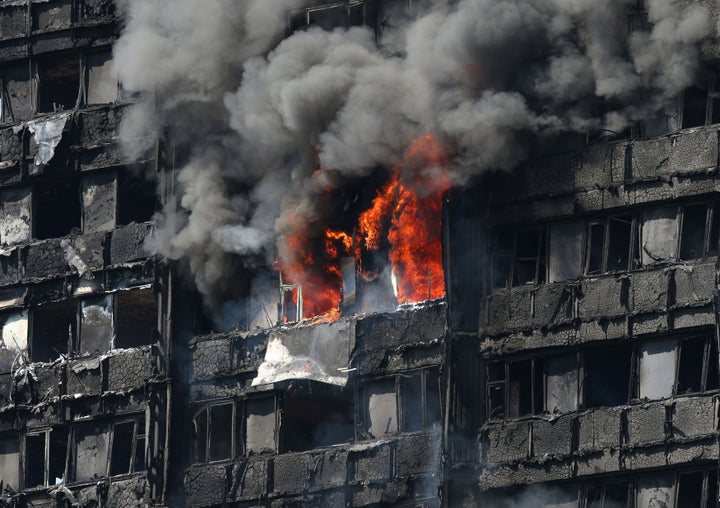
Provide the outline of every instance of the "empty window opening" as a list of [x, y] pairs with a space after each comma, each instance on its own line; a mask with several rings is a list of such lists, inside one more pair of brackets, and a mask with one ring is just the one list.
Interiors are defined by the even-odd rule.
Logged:
[[508, 367], [509, 380], [507, 390], [507, 408], [508, 417], [512, 418], [532, 414], [533, 410], [533, 364], [532, 360], [527, 360], [523, 361], [510, 363]]
[[589, 236], [587, 244], [588, 246], [586, 273], [590, 275], [603, 273], [604, 269], [604, 254], [605, 232], [606, 227], [605, 223], [595, 222], [589, 223]]
[[622, 216], [618, 217], [611, 217], [608, 222], [608, 229], [607, 268], [608, 271], [622, 270], [627, 270], [631, 268], [630, 261], [632, 258], [631, 248], [632, 244], [632, 226], [633, 222], [631, 216]]
[[33, 214], [34, 238], [41, 239], [57, 238], [69, 235], [74, 231], [80, 231], [82, 210], [81, 209], [80, 183], [78, 177], [66, 177], [60, 180], [38, 183], [33, 191]]
[[495, 244], [491, 258], [492, 258], [492, 288], [503, 288], [507, 286], [510, 279], [512, 259], [514, 247], [514, 235], [506, 230], [497, 234], [494, 239]]
[[82, 353], [93, 353], [104, 352], [112, 349], [113, 325], [113, 318], [112, 295], [105, 295], [81, 301], [80, 310], [80, 342], [79, 351]]
[[195, 462], [203, 462], [230, 459], [234, 456], [234, 450], [235, 408], [233, 403], [226, 403], [207, 406], [197, 413], [194, 419], [195, 436], [194, 457]]
[[68, 429], [64, 427], [53, 428], [39, 432], [29, 433], [26, 437], [26, 450], [25, 487], [30, 488], [56, 485], [64, 482], [65, 478], [67, 455]]
[[684, 340], [680, 343], [677, 382], [677, 393], [680, 394], [698, 392], [702, 390], [703, 372], [703, 361], [705, 354], [705, 350], [707, 343], [705, 337], [697, 337]]
[[144, 417], [134, 420], [116, 423], [113, 425], [111, 459], [110, 460], [110, 476], [132, 473], [145, 470], [145, 428]]
[[99, 478], [106, 476], [108, 464], [109, 445], [110, 437], [110, 429], [108, 424], [97, 423], [99, 424], [82, 425], [75, 428], [75, 445], [74, 452], [75, 474], [75, 480], [80, 482], [89, 481], [93, 481]]
[[286, 323], [300, 321], [303, 317], [303, 303], [302, 288], [301, 284], [283, 284], [281, 280], [280, 289], [281, 296], [280, 301], [280, 322]]
[[708, 206], [704, 204], [688, 206], [683, 208], [681, 236], [680, 237], [680, 258], [685, 260], [690, 259], [695, 259], [703, 257], [705, 253], [706, 231], [706, 222], [708, 218]]
[[38, 83], [38, 90], [37, 105], [39, 113], [61, 110], [70, 110], [74, 108], [78, 99], [80, 87], [80, 67], [78, 54], [62, 57], [56, 57], [52, 59], [39, 61], [37, 65]]
[[676, 508], [692, 508], [704, 506], [702, 502], [705, 478], [705, 473], [701, 471], [689, 473], [681, 474], [680, 473], [678, 483], [677, 503]]
[[129, 169], [124, 169], [118, 172], [118, 194], [117, 225], [126, 225], [132, 223], [143, 223], [151, 220], [158, 207], [158, 200], [155, 182], [140, 175], [135, 174]]
[[61, 355], [68, 355], [72, 350], [72, 344], [76, 335], [77, 325], [77, 303], [73, 301], [63, 301], [45, 304], [32, 309], [31, 334], [31, 356], [33, 361], [40, 362], [47, 362], [55, 360]]
[[157, 327], [157, 320], [158, 306], [152, 289], [121, 291], [114, 293], [115, 303], [115, 348], [132, 348], [153, 343], [155, 339], [155, 331]]
[[625, 404], [629, 401], [629, 393], [632, 363], [632, 346], [628, 344], [617, 344], [619, 345], [606, 346], [589, 349], [584, 352], [584, 374], [585, 378], [584, 387], [584, 399], [585, 407], [615, 406]]
[[285, 394], [282, 400], [280, 447], [280, 452], [302, 451], [351, 441], [354, 436], [354, 431], [352, 398], [333, 387], [326, 388], [313, 385], [312, 394], [304, 395], [295, 395]]
[[691, 87], [686, 89], [683, 95], [682, 129], [687, 128], [706, 125], [706, 113], [708, 105], [708, 91], [703, 87]]
[[628, 483], [607, 483], [609, 484], [591, 485], [585, 488], [585, 506], [588, 508], [623, 508], [627, 506], [628, 495], [629, 487]]
[[15, 489], [19, 489], [20, 485], [20, 446], [18, 436], [4, 437], [0, 439], [0, 474], [3, 484]]

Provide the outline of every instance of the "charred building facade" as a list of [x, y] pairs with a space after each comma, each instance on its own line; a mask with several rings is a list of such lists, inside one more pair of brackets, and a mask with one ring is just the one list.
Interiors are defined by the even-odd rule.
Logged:
[[[528, 136], [526, 153], [502, 171], [482, 170], [458, 180], [444, 171], [467, 150], [450, 136], [417, 135], [400, 156], [342, 178], [328, 169], [321, 149], [309, 143], [311, 183], [297, 183], [297, 165], [287, 180], [314, 190], [292, 202], [293, 214], [275, 216], [258, 201], [283, 183], [214, 178], [236, 149], [226, 131], [240, 128], [210, 102], [216, 98], [250, 118], [253, 108], [214, 83], [192, 88], [196, 75], [151, 80], [129, 79], [127, 54], [160, 45], [159, 36], [137, 28], [145, 0], [0, 0], [0, 505], [12, 507], [111, 507], [154, 506], [242, 507], [341, 506], [612, 508], [717, 507], [720, 405], [718, 261], [720, 240], [720, 100], [715, 70], [720, 59], [715, 32], [692, 41], [701, 64], [691, 84], [653, 110], [653, 119], [623, 124], [622, 132], [592, 122], [544, 137]], [[283, 0], [272, 45], [248, 36], [243, 79], [274, 74], [250, 57], [271, 53], [280, 60], [285, 50], [323, 33], [350, 65], [368, 65], [336, 40], [345, 33], [394, 64], [407, 58], [403, 27], [438, 4], [471, 6], [481, 1], [357, 0], [315, 1]], [[250, 194], [281, 237], [277, 264], [258, 262], [256, 215], [242, 225], [241, 240], [215, 218], [250, 206], [238, 199], [209, 199], [218, 181]], [[631, 34], [659, 24], [652, 2], [624, 2], [621, 25]], [[197, 36], [183, 15], [197, 10], [178, 0], [178, 12], [154, 12], [172, 19], [168, 45]], [[673, 8], [700, 9], [708, 26], [717, 27], [718, 3], [670, 1]], [[232, 1], [214, 0], [204, 5], [210, 18], [216, 5], [231, 10]], [[221, 31], [204, 41], [210, 61]], [[195, 136], [216, 140], [212, 148], [195, 146]], [[492, 145], [514, 152], [506, 137], [498, 136]], [[226, 69], [221, 58], [198, 74]], [[467, 106], [483, 125], [497, 121]], [[487, 71], [467, 65], [468, 77]], [[317, 235], [303, 225], [325, 225]], [[277, 162], [258, 154], [258, 164]], [[155, 124], [142, 117], [152, 108]], [[382, 87], [398, 85], [386, 75]]]

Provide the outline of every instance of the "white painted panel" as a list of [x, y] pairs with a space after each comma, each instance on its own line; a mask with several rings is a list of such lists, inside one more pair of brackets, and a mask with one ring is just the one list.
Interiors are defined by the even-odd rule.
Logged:
[[676, 350], [677, 340], [664, 340], [644, 343], [641, 347], [641, 351], [639, 371], [639, 398], [656, 399], [671, 397], [675, 379], [675, 368], [677, 359]]
[[577, 360], [576, 355], [571, 354], [545, 359], [546, 384], [545, 401], [545, 407], [547, 411], [552, 413], [557, 412], [563, 413], [576, 410], [578, 407], [578, 379]]
[[675, 259], [677, 255], [678, 233], [677, 207], [670, 207], [662, 208], [645, 213], [643, 217], [641, 251], [643, 265], [648, 265], [662, 261]]
[[390, 434], [396, 433], [398, 429], [397, 401], [394, 378], [390, 380], [370, 383], [366, 388], [367, 418], [368, 416], [367, 428], [371, 435], [375, 437], [381, 437]]

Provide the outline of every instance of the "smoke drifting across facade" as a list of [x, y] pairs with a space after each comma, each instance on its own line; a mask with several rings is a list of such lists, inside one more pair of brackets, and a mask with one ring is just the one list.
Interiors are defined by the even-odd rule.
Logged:
[[462, 0], [0, 0], [0, 450], [1, 504], [16, 507], [39, 506], [398, 506], [583, 507], [716, 506], [718, 495], [718, 245], [720, 234], [717, 83], [719, 6], [711, 1]]

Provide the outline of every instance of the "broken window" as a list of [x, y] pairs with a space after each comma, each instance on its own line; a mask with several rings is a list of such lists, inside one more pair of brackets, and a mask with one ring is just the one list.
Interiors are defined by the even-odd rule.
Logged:
[[79, 352], [84, 353], [100, 353], [112, 349], [113, 325], [112, 298], [111, 294], [80, 301], [80, 337]]
[[548, 282], [552, 282], [578, 278], [582, 273], [583, 245], [585, 226], [585, 222], [570, 222], [549, 226]]
[[203, 462], [230, 459], [235, 456], [235, 426], [236, 422], [235, 411], [235, 405], [232, 401], [227, 403], [213, 404], [205, 407], [196, 414], [194, 418], [195, 437], [194, 452], [194, 462]]
[[134, 170], [127, 168], [118, 171], [117, 196], [117, 225], [126, 225], [132, 223], [143, 223], [151, 220], [158, 206], [158, 198], [156, 192], [156, 186], [154, 181], [139, 174], [132, 173]]
[[585, 262], [585, 274], [594, 275], [612, 271], [622, 271], [634, 268], [636, 252], [635, 245], [635, 223], [632, 215], [625, 215], [593, 220], [588, 223]]
[[578, 360], [576, 354], [568, 354], [544, 359], [545, 387], [545, 411], [552, 413], [558, 412], [561, 413], [573, 411], [578, 408]]
[[157, 327], [158, 311], [157, 303], [152, 288], [138, 290], [120, 291], [114, 293], [115, 307], [115, 339], [114, 348], [132, 348], [153, 343], [155, 339], [155, 331]]
[[303, 317], [303, 309], [302, 284], [283, 284], [281, 279], [280, 290], [281, 296], [279, 310], [280, 310], [280, 322], [286, 323], [300, 321]]
[[679, 474], [677, 484], [677, 499], [676, 508], [708, 508], [717, 506], [717, 470], [711, 470], [709, 471], [696, 471]]
[[33, 116], [32, 84], [29, 63], [22, 63], [15, 65], [10, 65], [3, 67], [2, 76], [2, 121], [7, 122], [27, 120]]
[[112, 476], [126, 474], [143, 471], [145, 470], [145, 421], [144, 417], [134, 419], [113, 424], [112, 433], [112, 442], [109, 474]]
[[67, 448], [68, 444], [68, 430], [65, 426], [56, 428], [30, 432], [25, 436], [25, 488], [30, 488], [56, 485], [64, 482], [66, 477]]
[[36, 362], [48, 362], [57, 359], [61, 354], [67, 355], [72, 351], [74, 339], [76, 335], [78, 315], [77, 303], [73, 301], [61, 301], [44, 304], [32, 309], [31, 334], [31, 359]]
[[37, 109], [40, 113], [74, 109], [78, 101], [80, 86], [80, 63], [78, 54], [63, 56], [57, 56], [47, 60], [40, 60], [37, 64], [38, 89], [37, 96]]
[[33, 222], [34, 238], [40, 239], [59, 238], [80, 230], [82, 213], [81, 206], [80, 185], [79, 178], [67, 176], [60, 180], [52, 180], [40, 182], [36, 185], [32, 193], [33, 199]]
[[527, 284], [538, 284], [544, 282], [546, 269], [544, 255], [544, 231], [538, 228], [513, 233], [507, 232], [498, 232], [494, 239], [493, 249], [491, 255], [491, 279], [494, 288], [506, 287], [510, 285], [515, 286]]
[[542, 412], [543, 408], [543, 370], [542, 361], [537, 358], [487, 363], [487, 399], [488, 403], [487, 412], [489, 418], [514, 418]]
[[401, 432], [410, 432], [438, 428], [441, 420], [440, 390], [437, 371], [433, 369], [427, 369], [413, 373], [409, 373], [369, 382], [362, 386], [365, 429], [371, 437], [380, 437]]
[[682, 129], [720, 123], [720, 103], [718, 103], [717, 86], [716, 76], [709, 72], [705, 72], [703, 77], [693, 86], [686, 89], [683, 94], [681, 103]]
[[111, 49], [105, 51], [88, 53], [86, 57], [86, 91], [87, 95], [86, 100], [86, 104], [103, 104], [116, 102], [118, 98], [118, 81]]
[[613, 345], [604, 345], [599, 347], [589, 348], [583, 351], [584, 365], [584, 407], [614, 406], [625, 404], [629, 401], [632, 364], [632, 345], [627, 342]]
[[107, 475], [110, 436], [111, 430], [109, 424], [105, 423], [92, 423], [77, 426], [74, 431], [74, 450], [75, 480], [79, 482], [92, 481]]
[[18, 436], [7, 436], [0, 438], [0, 480], [4, 486], [8, 486], [14, 489], [20, 489], [20, 445]]
[[309, 7], [293, 14], [290, 18], [289, 30], [291, 33], [300, 30], [306, 30], [311, 27], [316, 26], [325, 30], [331, 30], [338, 27], [360, 26], [365, 24], [367, 18], [365, 0], [351, 0], [349, 1], [337, 2], [329, 3], [325, 5]]
[[282, 406], [280, 432], [280, 452], [302, 451], [351, 441], [354, 436], [354, 428], [352, 398], [349, 394], [332, 386], [313, 385], [311, 394], [284, 394], [282, 398]]

